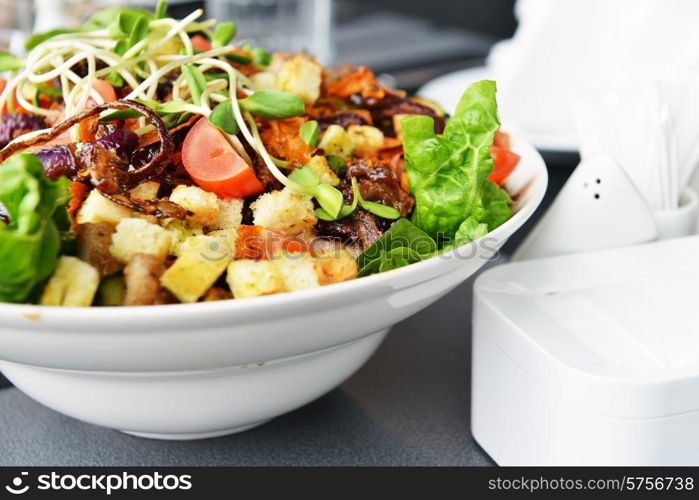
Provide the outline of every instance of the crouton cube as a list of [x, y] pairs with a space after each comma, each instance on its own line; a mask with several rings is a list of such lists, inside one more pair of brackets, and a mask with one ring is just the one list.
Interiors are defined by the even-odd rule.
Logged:
[[322, 182], [335, 186], [339, 185], [340, 181], [338, 177], [335, 173], [329, 166], [325, 156], [317, 155], [312, 157], [307, 166], [317, 174]]
[[103, 280], [99, 287], [98, 291], [99, 303], [104, 306], [119, 306], [123, 305], [126, 292], [126, 286], [123, 275], [114, 275]]
[[234, 198], [225, 198], [223, 199], [218, 199], [218, 220], [216, 226], [215, 224], [216, 229], [235, 229], [241, 225], [242, 221], [243, 200]]
[[285, 252], [277, 255], [273, 261], [281, 275], [285, 291], [289, 292], [318, 287], [320, 283], [316, 272], [314, 260], [308, 253], [289, 253]]
[[141, 253], [152, 255], [164, 261], [168, 254], [171, 244], [171, 235], [169, 231], [157, 225], [148, 222], [142, 219], [130, 218], [120, 220], [116, 227], [116, 231], [112, 236], [112, 244], [110, 247], [110, 252], [115, 258], [121, 262], [126, 263], [136, 254]]
[[207, 292], [225, 270], [232, 257], [232, 252], [221, 244], [221, 238], [207, 235], [188, 238], [183, 245], [182, 253], [175, 262], [161, 277], [161, 284], [183, 303], [194, 303]]
[[179, 185], [173, 191], [169, 199], [173, 202], [194, 213], [186, 219], [193, 225], [199, 225], [205, 227], [215, 227], [218, 220], [219, 210], [218, 200], [217, 196], [213, 193], [205, 191], [198, 187], [192, 186]]
[[156, 199], [158, 198], [158, 194], [160, 187], [160, 183], [153, 181], [146, 181], [138, 185], [130, 190], [130, 196], [133, 200], [140, 201], [146, 201]]
[[282, 231], [290, 235], [297, 235], [314, 226], [317, 221], [312, 200], [310, 196], [292, 191], [288, 187], [280, 191], [274, 191], [260, 196], [251, 206], [253, 213], [254, 224], [270, 229]]
[[168, 219], [163, 222], [163, 226], [171, 235], [170, 246], [168, 253], [171, 255], [178, 256], [181, 254], [183, 244], [189, 237], [203, 235], [203, 230], [201, 226], [193, 226], [186, 221], [175, 219]]
[[77, 258], [68, 256], [60, 256], [56, 270], [44, 288], [40, 300], [40, 305], [82, 307], [87, 307], [92, 304], [99, 285], [99, 272], [89, 264]]
[[361, 156], [371, 155], [384, 144], [384, 135], [382, 131], [375, 127], [366, 125], [352, 125], [348, 128], [347, 132], [354, 146], [354, 152]]
[[277, 75], [270, 71], [265, 71], [263, 72], [259, 72], [250, 76], [251, 81], [253, 82], [257, 89], [263, 90], [264, 89], [277, 89]]
[[326, 154], [337, 156], [345, 160], [347, 160], [352, 154], [354, 150], [354, 145], [347, 131], [341, 126], [333, 124], [328, 127], [324, 133], [318, 145], [319, 148], [324, 150]]
[[290, 92], [299, 96], [308, 104], [312, 104], [319, 98], [322, 76], [322, 69], [319, 64], [309, 59], [307, 55], [299, 54], [293, 58], [284, 62], [277, 76], [276, 84], [280, 90]]
[[226, 280], [232, 292], [235, 299], [254, 297], [279, 293], [284, 292], [284, 284], [281, 275], [274, 262], [262, 260], [258, 261], [252, 260], [238, 260], [231, 262], [228, 266]]
[[339, 249], [335, 251], [317, 255], [314, 264], [320, 285], [326, 285], [349, 280], [356, 278], [358, 273], [358, 267], [355, 257], [349, 252], [343, 249]]
[[77, 214], [76, 220], [77, 224], [109, 222], [115, 226], [121, 219], [135, 216], [134, 212], [105, 198], [97, 189], [92, 189], [89, 194], [81, 206]]

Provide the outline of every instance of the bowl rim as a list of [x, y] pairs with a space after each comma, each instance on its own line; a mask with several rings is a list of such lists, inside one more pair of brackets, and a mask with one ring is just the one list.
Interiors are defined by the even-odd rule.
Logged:
[[[88, 322], [101, 321], [123, 321], [125, 315], [129, 315], [129, 321], [160, 319], [164, 316], [175, 315], [182, 320], [192, 315], [245, 312], [245, 316], [275, 309], [281, 306], [285, 309], [303, 311], [303, 303], [316, 304], [333, 299], [339, 295], [372, 288], [383, 290], [388, 287], [396, 290], [430, 280], [444, 273], [434, 272], [440, 265], [460, 258], [458, 254], [469, 249], [473, 251], [480, 239], [422, 261], [389, 271], [321, 287], [242, 300], [227, 300], [186, 304], [181, 303], [152, 306], [115, 306], [81, 307], [49, 306], [29, 304], [0, 303], [0, 327], [5, 319], [20, 318], [38, 327], [38, 323], [52, 322], [67, 323], [74, 321]], [[518, 229], [540, 205], [548, 186], [548, 172], [543, 158], [530, 142], [516, 134], [511, 134], [512, 150], [520, 154], [522, 158], [532, 163], [532, 180], [523, 189], [533, 188], [531, 192], [527, 193], [526, 202], [504, 223], [483, 237], [493, 237], [499, 240]], [[427, 275], [427, 279], [405, 280], [413, 276], [416, 278]], [[397, 281], [405, 284], [401, 286], [394, 285]], [[450, 268], [446, 265], [444, 271], [448, 272]]]

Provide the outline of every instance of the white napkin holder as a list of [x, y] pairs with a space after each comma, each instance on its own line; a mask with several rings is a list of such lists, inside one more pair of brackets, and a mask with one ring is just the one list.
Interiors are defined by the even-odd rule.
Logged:
[[696, 234], [697, 230], [697, 223], [699, 212], [699, 197], [694, 189], [687, 187], [680, 201], [678, 209], [653, 211], [653, 216], [655, 220], [658, 231], [658, 239], [664, 239], [680, 237]]
[[699, 312], [697, 306], [699, 274], [699, 236], [659, 241], [637, 246], [505, 264], [483, 273], [476, 282], [474, 294], [472, 382], [472, 431], [476, 440], [499, 465], [695, 465], [699, 464]]

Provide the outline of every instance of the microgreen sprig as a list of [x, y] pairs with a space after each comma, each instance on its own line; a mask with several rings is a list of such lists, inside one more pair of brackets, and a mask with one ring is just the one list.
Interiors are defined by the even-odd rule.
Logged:
[[352, 214], [359, 206], [374, 215], [387, 219], [396, 219], [401, 217], [401, 213], [392, 207], [374, 202], [364, 200], [361, 195], [356, 178], [352, 176], [353, 201], [351, 205], [343, 205], [336, 217], [330, 212], [326, 211], [322, 206], [315, 211], [317, 217], [323, 220], [331, 221], [346, 217]]
[[325, 183], [321, 183], [319, 176], [308, 166], [305, 166], [294, 169], [288, 177], [291, 182], [297, 185], [297, 190], [305, 193], [315, 198], [321, 206], [320, 210], [332, 217], [337, 218], [340, 214], [343, 207], [343, 196], [341, 192], [330, 184]]

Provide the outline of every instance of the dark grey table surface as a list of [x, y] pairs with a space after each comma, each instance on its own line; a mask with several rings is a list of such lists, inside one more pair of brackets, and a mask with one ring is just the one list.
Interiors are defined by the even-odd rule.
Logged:
[[469, 429], [471, 279], [434, 305], [394, 327], [385, 342], [371, 360], [345, 384], [315, 402], [251, 431], [227, 437], [187, 442], [164, 442], [137, 438], [81, 422], [59, 414], [35, 402], [11, 386], [0, 389], [0, 466], [77, 466], [100, 465], [108, 466], [293, 465], [488, 465], [493, 463], [471, 437]]

